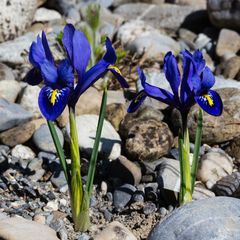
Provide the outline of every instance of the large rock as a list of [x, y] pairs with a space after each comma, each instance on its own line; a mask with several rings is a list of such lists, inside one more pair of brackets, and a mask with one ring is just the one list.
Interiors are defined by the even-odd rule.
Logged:
[[229, 240], [233, 240], [240, 239], [240, 201], [239, 199], [224, 197], [215, 197], [217, 198], [212, 198], [196, 201], [185, 205], [172, 212], [168, 217], [154, 227], [147, 239], [150, 240], [188, 240], [192, 239], [199, 240], [214, 240], [216, 239], [221, 240], [225, 239]]
[[152, 26], [158, 29], [163, 28], [170, 30], [176, 30], [183, 24], [186, 19], [186, 17], [198, 10], [203, 10], [203, 8], [196, 5], [194, 6], [181, 6], [170, 4], [162, 4], [158, 5], [143, 3], [127, 3], [129, 4], [124, 4], [115, 9], [114, 12], [125, 17], [126, 20], [136, 19], [145, 21]]
[[20, 86], [19, 82], [18, 82], [14, 80], [2, 80], [4, 81], [0, 81], [0, 98], [3, 98], [10, 102], [12, 102], [14, 103], [18, 95], [21, 90], [21, 86]]
[[240, 4], [238, 0], [227, 0], [229, 1], [223, 0], [208, 0], [207, 5], [207, 6], [209, 17], [213, 25], [220, 28], [229, 28], [234, 29], [239, 31], [240, 29]]
[[[87, 114], [79, 116], [76, 117], [76, 121], [78, 132], [78, 136], [79, 146], [82, 152], [83, 152], [88, 155], [90, 155], [92, 151], [96, 135], [96, 132], [98, 120], [99, 117], [96, 115], [90, 114]], [[108, 121], [104, 120], [104, 121], [100, 142], [99, 147], [99, 151], [100, 155], [107, 157], [110, 159], [115, 159], [119, 157], [121, 153], [121, 141], [120, 137], [116, 131], [113, 127]], [[71, 138], [70, 137], [70, 129], [69, 122], [66, 126], [67, 139]]]
[[22, 240], [20, 239], [29, 240], [40, 240], [44, 239], [53, 240], [59, 240], [56, 235], [55, 231], [47, 226], [42, 224], [27, 220], [20, 217], [16, 217], [12, 218], [7, 218], [0, 221], [0, 239], [5, 240]]
[[11, 40], [18, 36], [19, 36], [26, 32], [26, 29], [31, 25], [33, 17], [38, 5], [38, 0], [1, 0], [0, 17], [0, 42], [3, 42], [7, 40]]
[[10, 103], [8, 102], [4, 99], [0, 99], [0, 131], [3, 131], [13, 127], [17, 125], [25, 122], [31, 119], [33, 115], [18, 104]]

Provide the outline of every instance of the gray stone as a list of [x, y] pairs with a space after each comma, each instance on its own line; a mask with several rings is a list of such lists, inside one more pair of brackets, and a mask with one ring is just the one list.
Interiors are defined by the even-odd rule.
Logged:
[[[26, 32], [26, 29], [31, 25], [34, 13], [37, 8], [38, 2], [37, 0], [26, 0], [22, 1], [16, 0], [2, 0], [1, 2], [0, 17], [0, 42], [3, 42], [7, 40], [11, 40], [18, 36], [19, 36]], [[14, 49], [9, 48], [12, 50]]]
[[13, 217], [15, 218], [10, 218], [4, 219], [0, 221], [0, 238], [4, 240], [20, 240], [18, 239], [33, 240], [31, 239], [40, 240], [44, 239], [53, 240], [59, 240], [56, 235], [55, 231], [47, 226], [42, 224], [36, 223], [37, 222], [27, 220], [20, 217]]
[[[25, 58], [24, 55], [25, 50], [28, 50], [31, 44], [35, 39], [35, 38], [34, 34], [29, 32], [29, 33], [26, 34], [15, 39], [15, 40], [4, 42], [0, 44], [0, 61], [2, 62], [6, 62], [12, 64], [21, 64], [25, 63], [26, 59], [26, 52], [25, 54]], [[11, 52], [10, 50], [11, 48]]]
[[33, 114], [27, 111], [22, 107], [18, 104], [10, 103], [7, 101], [3, 99], [0, 99], [0, 131], [3, 131], [13, 127], [17, 125], [25, 122], [31, 119]]
[[239, 31], [240, 29], [240, 5], [239, 1], [231, 0], [226, 1], [224, 0], [208, 0], [207, 5], [208, 12], [210, 20], [212, 24], [219, 28], [229, 28], [234, 29]]
[[214, 84], [213, 89], [229, 88], [236, 88], [240, 89], [240, 82], [232, 79], [227, 79], [222, 76], [216, 76], [215, 79], [215, 86]]
[[45, 172], [46, 171], [42, 168], [43, 160], [38, 158], [36, 158], [32, 159], [28, 164], [27, 167], [30, 171], [31, 173], [29, 174], [29, 178], [33, 181], [37, 181], [41, 179]]
[[[56, 151], [54, 143], [52, 139], [50, 131], [47, 125], [48, 124], [43, 124], [37, 129], [33, 135], [33, 141], [36, 146], [42, 151], [56, 153]], [[55, 126], [60, 142], [61, 146], [63, 146], [64, 140], [64, 138], [61, 130], [56, 126]]]
[[33, 159], [34, 159], [35, 155], [35, 154], [29, 147], [19, 144], [20, 145], [16, 145], [11, 151], [12, 158], [13, 157], [17, 159], [25, 160], [29, 160], [29, 161]]
[[12, 69], [10, 68], [6, 65], [2, 63], [0, 63], [0, 78], [1, 82], [3, 80], [15, 80], [15, 79]]
[[20, 85], [17, 81], [13, 80], [2, 80], [4, 81], [0, 81], [0, 98], [3, 98], [10, 102], [12, 102], [14, 103], [18, 95], [21, 90], [21, 86]]
[[192, 196], [193, 200], [196, 200], [194, 201], [199, 200], [206, 199], [208, 198], [215, 197], [215, 193], [207, 189], [206, 188], [202, 183], [202, 185], [198, 184], [197, 184], [194, 189], [193, 195]]
[[42, 7], [40, 9], [39, 7], [35, 13], [33, 21], [36, 22], [45, 22], [56, 21], [54, 22], [61, 20], [61, 14], [55, 10], [49, 9]]
[[233, 240], [240, 239], [240, 200], [238, 199], [223, 197], [219, 197], [215, 198], [212, 198], [196, 201], [185, 205], [175, 210], [166, 218], [162, 222], [157, 224], [153, 229], [149, 235], [147, 239], [150, 240], [184, 240], [188, 239], [203, 240], [226, 240], [224, 239]]
[[[91, 154], [96, 134], [96, 130], [99, 116], [91, 114], [86, 114], [84, 115], [78, 116], [76, 117], [76, 121], [78, 132], [78, 140], [80, 149], [86, 154], [89, 155]], [[104, 121], [100, 142], [99, 147], [99, 151], [100, 155], [107, 157], [110, 159], [116, 159], [120, 156], [121, 152], [121, 141], [120, 137], [116, 131], [113, 127], [108, 121], [104, 120]], [[69, 122], [66, 127], [67, 139], [71, 138], [70, 137], [70, 129]]]

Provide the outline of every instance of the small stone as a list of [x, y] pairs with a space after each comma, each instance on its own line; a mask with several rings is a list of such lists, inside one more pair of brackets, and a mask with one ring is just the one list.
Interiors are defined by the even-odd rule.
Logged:
[[[76, 118], [76, 122], [78, 130], [78, 141], [81, 151], [88, 155], [90, 155], [91, 154], [95, 139], [98, 120], [99, 117], [96, 115], [84, 114], [86, 115], [77, 116]], [[101, 156], [104, 156], [110, 159], [116, 159], [120, 156], [121, 150], [121, 141], [120, 137], [116, 131], [113, 127], [108, 121], [104, 120], [104, 121], [99, 148], [99, 152]], [[67, 139], [69, 139], [70, 133], [70, 128], [68, 123], [66, 127], [67, 133]]]
[[[218, 56], [223, 58], [226, 60], [234, 56], [239, 51], [240, 47], [240, 35], [236, 32], [232, 30], [226, 29], [222, 29], [220, 32], [216, 48], [216, 52]], [[234, 41], [229, 41], [229, 39], [234, 39]]]
[[162, 207], [159, 209], [160, 215], [161, 217], [165, 217], [168, 213], [168, 210], [166, 208]]
[[18, 239], [33, 240], [31, 239], [40, 240], [44, 239], [53, 240], [58, 240], [58, 239], [54, 230], [45, 225], [37, 223], [33, 221], [26, 220], [20, 217], [15, 217], [13, 218], [9, 218], [1, 220], [0, 223], [1, 228], [0, 229], [0, 238], [10, 240], [20, 240]]
[[200, 200], [209, 198], [214, 197], [215, 197], [215, 196], [214, 192], [211, 191], [207, 189], [206, 188], [203, 184], [199, 186], [199, 184], [196, 184], [198, 185], [194, 187], [193, 198], [193, 200]]
[[55, 21], [55, 22], [59, 20], [61, 20], [61, 14], [55, 10], [49, 9], [42, 7], [40, 9], [39, 7], [35, 13], [33, 21], [36, 22], [46, 22]]
[[140, 183], [141, 179], [142, 176], [140, 167], [135, 164], [127, 159], [126, 157], [122, 156], [119, 157], [119, 158], [114, 161], [111, 162], [109, 168], [109, 172], [108, 170], [109, 176], [107, 177], [117, 178], [121, 179], [123, 183], [128, 183], [133, 185], [137, 185]]
[[67, 184], [64, 173], [60, 166], [56, 169], [55, 169], [54, 173], [51, 178], [51, 181], [54, 186], [58, 188], [63, 190], [62, 188], [64, 187], [65, 191], [64, 192], [68, 190], [67, 186], [64, 186]]
[[132, 196], [136, 190], [136, 188], [132, 185], [128, 184], [124, 184], [115, 190], [113, 194], [113, 204], [116, 209], [121, 211], [131, 200], [132, 198]]
[[35, 154], [29, 147], [19, 144], [21, 145], [17, 145], [11, 150], [11, 154], [13, 158], [14, 157], [18, 159], [28, 160], [32, 160], [35, 156]]
[[90, 238], [90, 236], [89, 236], [85, 233], [81, 233], [77, 240], [89, 240]]
[[206, 183], [208, 188], [210, 188], [219, 180], [223, 177], [224, 177], [231, 174], [233, 170], [233, 161], [230, 156], [229, 156], [222, 150], [218, 148], [213, 148], [205, 154], [200, 158], [198, 171], [197, 172], [197, 179], [204, 183]]
[[[51, 135], [50, 131], [47, 125], [45, 124], [43, 124], [37, 129], [33, 135], [33, 141], [36, 146], [42, 151], [44, 151], [52, 153], [56, 153], [56, 149], [53, 141]], [[56, 126], [55, 126], [60, 142], [61, 146], [63, 146], [64, 140], [63, 134], [62, 133], [60, 129]]]
[[15, 79], [12, 69], [6, 65], [2, 63], [0, 63], [0, 81], [4, 80], [2, 81], [9, 80], [7, 81], [11, 80], [10, 81], [16, 80]]
[[54, 201], [49, 201], [45, 207], [44, 206], [44, 211], [57, 211], [58, 209], [58, 201], [56, 200]]
[[10, 103], [7, 101], [3, 99], [0, 99], [0, 131], [3, 131], [13, 127], [17, 125], [25, 122], [31, 119], [33, 114], [27, 111], [18, 104]]
[[38, 101], [38, 97], [37, 97], [39, 94], [41, 89], [39, 86], [35, 86], [27, 85], [23, 92], [22, 97], [20, 101], [20, 104], [27, 110], [33, 113], [35, 118], [37, 118], [41, 117], [41, 114], [39, 108]]
[[224, 67], [223, 74], [225, 78], [230, 79], [228, 78], [233, 79], [238, 79], [236, 80], [240, 81], [240, 58], [239, 56], [235, 56], [235, 57], [230, 58], [228, 61], [223, 63]]
[[35, 158], [33, 159], [28, 163], [27, 168], [32, 172], [29, 175], [29, 179], [31, 179], [33, 181], [37, 181], [41, 179], [45, 173], [45, 171], [42, 167], [43, 160], [41, 159]]
[[109, 213], [109, 210], [105, 209], [103, 213], [104, 215], [104, 219], [105, 217], [106, 221], [110, 222], [112, 219], [113, 215], [110, 211]]
[[18, 95], [21, 90], [21, 86], [20, 85], [17, 81], [13, 80], [2, 80], [4, 81], [0, 81], [0, 98], [3, 98], [10, 102], [14, 103], [17, 98]]
[[137, 239], [125, 226], [120, 223], [116, 221], [112, 222], [103, 230], [97, 235], [94, 238], [94, 240], [111, 240], [115, 239], [128, 240], [137, 240]]
[[44, 225], [45, 223], [45, 216], [40, 214], [36, 214], [33, 219], [35, 222], [39, 223]]
[[144, 206], [143, 208], [143, 212], [145, 215], [149, 215], [154, 213], [157, 209], [155, 204], [151, 202], [147, 202]]

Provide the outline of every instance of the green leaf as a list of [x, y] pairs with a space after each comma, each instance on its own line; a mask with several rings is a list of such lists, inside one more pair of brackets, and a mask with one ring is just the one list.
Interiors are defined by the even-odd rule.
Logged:
[[194, 151], [192, 164], [191, 171], [191, 180], [192, 184], [191, 192], [193, 193], [195, 185], [197, 169], [198, 167], [199, 153], [201, 144], [202, 132], [202, 126], [203, 118], [202, 109], [199, 110], [198, 118], [196, 134], [195, 139]]
[[87, 8], [86, 15], [86, 20], [87, 22], [93, 30], [93, 31], [97, 31], [97, 30], [100, 26], [100, 12], [101, 8], [100, 4], [94, 3], [90, 3]]
[[96, 136], [94, 144], [93, 149], [91, 156], [90, 163], [88, 171], [87, 181], [86, 186], [86, 190], [89, 196], [91, 196], [92, 189], [95, 172], [96, 164], [98, 153], [100, 139], [103, 126], [105, 113], [106, 109], [107, 95], [107, 87], [105, 86], [104, 88], [102, 100], [101, 105], [100, 113], [97, 127]]
[[71, 182], [71, 178], [70, 173], [66, 160], [65, 156], [64, 151], [60, 143], [60, 141], [57, 134], [54, 124], [52, 121], [47, 121], [50, 132], [56, 149], [59, 157], [62, 168], [64, 172], [65, 177], [68, 184], [70, 190]]

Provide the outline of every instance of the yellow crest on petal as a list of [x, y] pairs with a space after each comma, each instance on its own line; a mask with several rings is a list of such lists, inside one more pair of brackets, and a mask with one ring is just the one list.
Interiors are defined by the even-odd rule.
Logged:
[[211, 95], [207, 94], [203, 95], [202, 97], [207, 101], [208, 105], [212, 107], [214, 104], [214, 102]]
[[118, 69], [120, 68], [115, 67], [117, 66], [111, 65], [107, 68], [110, 69], [111, 69], [115, 71], [121, 75], [122, 75], [120, 70]]
[[52, 91], [51, 94], [50, 101], [53, 106], [56, 102], [58, 93], [58, 89], [56, 89]]

